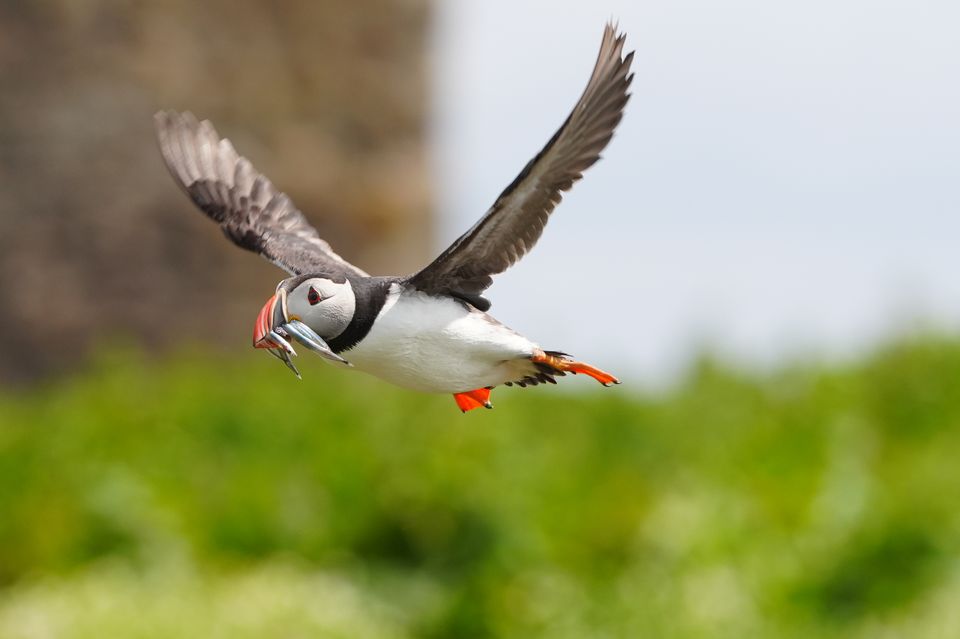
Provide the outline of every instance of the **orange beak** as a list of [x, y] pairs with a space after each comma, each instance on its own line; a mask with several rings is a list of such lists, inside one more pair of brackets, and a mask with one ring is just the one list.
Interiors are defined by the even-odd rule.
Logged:
[[[283, 312], [283, 305], [279, 294], [275, 294], [269, 298], [259, 313], [255, 323], [253, 335], [253, 346], [256, 348], [281, 348], [281, 344], [278, 343], [271, 338], [271, 333], [274, 332], [274, 327], [284, 323]], [[276, 320], [278, 311], [281, 315], [279, 323]]]

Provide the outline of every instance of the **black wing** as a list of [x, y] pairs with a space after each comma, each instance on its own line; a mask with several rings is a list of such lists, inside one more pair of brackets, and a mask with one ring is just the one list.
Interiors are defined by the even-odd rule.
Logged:
[[218, 223], [226, 236], [240, 247], [256, 252], [292, 274], [321, 273], [333, 276], [353, 275], [366, 276], [364, 272], [346, 261], [333, 251], [286, 195], [276, 190], [270, 181], [256, 170], [247, 159], [238, 155], [229, 140], [220, 138], [211, 123], [206, 120], [200, 122], [190, 113], [167, 111], [154, 115], [161, 152], [171, 174], [199, 208], [209, 217]]
[[629, 72], [633, 53], [623, 56], [625, 34], [617, 35], [615, 26], [608, 24], [605, 28], [597, 62], [584, 93], [566, 120], [541, 151], [533, 158], [481, 219], [428, 266], [408, 279], [410, 284], [426, 292], [451, 294], [469, 301], [482, 310], [489, 308], [490, 303], [479, 295], [492, 283], [492, 276], [504, 271], [529, 251], [539, 238], [551, 213], [562, 198], [562, 192], [570, 189], [573, 183], [582, 177], [582, 172], [595, 163], [612, 136], [629, 98], [628, 89], [633, 77]]

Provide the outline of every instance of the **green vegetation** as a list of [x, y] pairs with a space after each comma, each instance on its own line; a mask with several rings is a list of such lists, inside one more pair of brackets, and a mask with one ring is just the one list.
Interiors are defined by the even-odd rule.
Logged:
[[705, 637], [960, 637], [960, 462], [960, 341], [930, 339], [893, 346], [860, 364], [834, 368], [800, 367], [764, 376], [739, 374], [705, 360], [674, 392], [656, 397], [630, 396], [629, 385], [602, 392], [579, 379], [580, 395], [553, 388], [494, 392], [495, 410], [460, 415], [451, 398], [406, 393], [359, 374], [344, 374], [318, 362], [306, 365], [304, 383], [256, 353], [231, 361], [192, 355], [159, 362], [124, 354], [106, 357], [81, 376], [30, 392], [0, 395], [0, 638], [9, 639], [58, 637], [415, 637], [465, 639], [473, 637]]

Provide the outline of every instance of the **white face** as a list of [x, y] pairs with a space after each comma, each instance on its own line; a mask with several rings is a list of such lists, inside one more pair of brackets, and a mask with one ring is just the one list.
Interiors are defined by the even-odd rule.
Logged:
[[324, 339], [333, 339], [342, 333], [352, 320], [356, 307], [355, 294], [348, 280], [340, 283], [319, 277], [304, 280], [287, 295], [287, 308], [289, 319], [298, 319], [306, 324]]

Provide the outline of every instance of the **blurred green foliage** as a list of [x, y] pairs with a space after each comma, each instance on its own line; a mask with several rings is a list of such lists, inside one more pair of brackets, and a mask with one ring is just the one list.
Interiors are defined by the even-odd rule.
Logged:
[[0, 398], [0, 637], [571, 637], [960, 637], [960, 463], [960, 341], [930, 338], [896, 344], [855, 365], [793, 367], [764, 375], [739, 374], [705, 359], [668, 395], [632, 396], [628, 386], [596, 390], [583, 379], [564, 380], [567, 389], [497, 390], [494, 410], [459, 414], [451, 398], [407, 393], [361, 375], [306, 362], [303, 383], [256, 353], [232, 361], [194, 354], [157, 362], [126, 353], [107, 354], [83, 376]]

